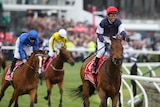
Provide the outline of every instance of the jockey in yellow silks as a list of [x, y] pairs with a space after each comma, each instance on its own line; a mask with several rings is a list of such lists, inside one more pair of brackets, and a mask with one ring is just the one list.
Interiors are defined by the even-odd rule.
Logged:
[[49, 40], [49, 51], [48, 56], [45, 62], [46, 63], [49, 59], [51, 57], [55, 56], [56, 57], [60, 52], [60, 50], [58, 50], [62, 47], [66, 48], [67, 37], [67, 33], [65, 29], [60, 29], [59, 31], [54, 33], [55, 34], [52, 34], [51, 38]]

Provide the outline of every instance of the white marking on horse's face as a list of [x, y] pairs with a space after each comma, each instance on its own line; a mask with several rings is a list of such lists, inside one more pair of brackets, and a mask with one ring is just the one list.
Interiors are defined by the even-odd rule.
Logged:
[[39, 60], [39, 62], [38, 73], [41, 74], [42, 70], [41, 71], [42, 65], [42, 60], [43, 62], [42, 57], [43, 56], [38, 56]]

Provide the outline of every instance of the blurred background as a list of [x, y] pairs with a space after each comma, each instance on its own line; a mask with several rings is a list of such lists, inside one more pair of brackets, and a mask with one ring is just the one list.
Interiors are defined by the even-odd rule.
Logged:
[[[48, 40], [55, 31], [62, 27], [68, 31], [68, 41], [67, 45], [70, 50], [72, 50], [72, 54], [76, 62], [82, 61], [82, 59], [86, 57], [91, 53], [95, 51], [96, 43], [96, 37], [97, 37], [95, 33], [96, 27], [102, 19], [102, 18], [106, 17], [106, 8], [111, 5], [116, 6], [119, 10], [118, 16], [122, 21], [125, 27], [127, 34], [131, 40], [129, 43], [123, 42], [124, 49], [124, 55], [125, 61], [129, 61], [129, 57], [133, 56], [137, 57], [139, 62], [151, 62], [160, 61], [160, 57], [157, 53], [160, 49], [160, 0], [99, 0], [0, 0], [0, 40], [3, 44], [4, 48], [2, 48], [8, 60], [12, 60], [13, 50], [14, 49], [5, 47], [6, 46], [14, 46], [15, 41], [21, 32], [26, 32], [31, 29], [36, 29], [39, 33], [40, 39], [43, 39], [44, 43], [40, 42], [40, 46], [43, 48], [47, 47], [48, 43], [47, 44]], [[141, 51], [135, 51], [139, 49]]]

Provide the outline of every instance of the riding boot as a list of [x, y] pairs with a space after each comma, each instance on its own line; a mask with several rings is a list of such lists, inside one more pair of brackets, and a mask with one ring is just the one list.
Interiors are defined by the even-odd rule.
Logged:
[[100, 58], [96, 57], [94, 62], [93, 65], [92, 70], [92, 74], [96, 74], [96, 69], [98, 62]]
[[13, 70], [18, 59], [16, 58], [14, 58], [11, 65], [10, 72], [10, 76], [12, 74]]

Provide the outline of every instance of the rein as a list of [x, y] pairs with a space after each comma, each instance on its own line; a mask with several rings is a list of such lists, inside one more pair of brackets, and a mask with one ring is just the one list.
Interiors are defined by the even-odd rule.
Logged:
[[63, 67], [62, 69], [57, 69], [51, 64], [50, 63], [51, 68], [56, 71], [64, 71]]
[[[41, 69], [43, 67], [38, 67], [38, 68], [31, 66], [26, 62], [27, 63], [23, 63], [29, 67], [34, 70], [35, 69]], [[35, 54], [35, 56], [44, 56], [44, 54]]]
[[35, 70], [33, 69], [38, 69], [43, 67], [34, 68], [36, 67], [31, 66], [26, 62], [27, 63], [23, 63], [32, 69]]

